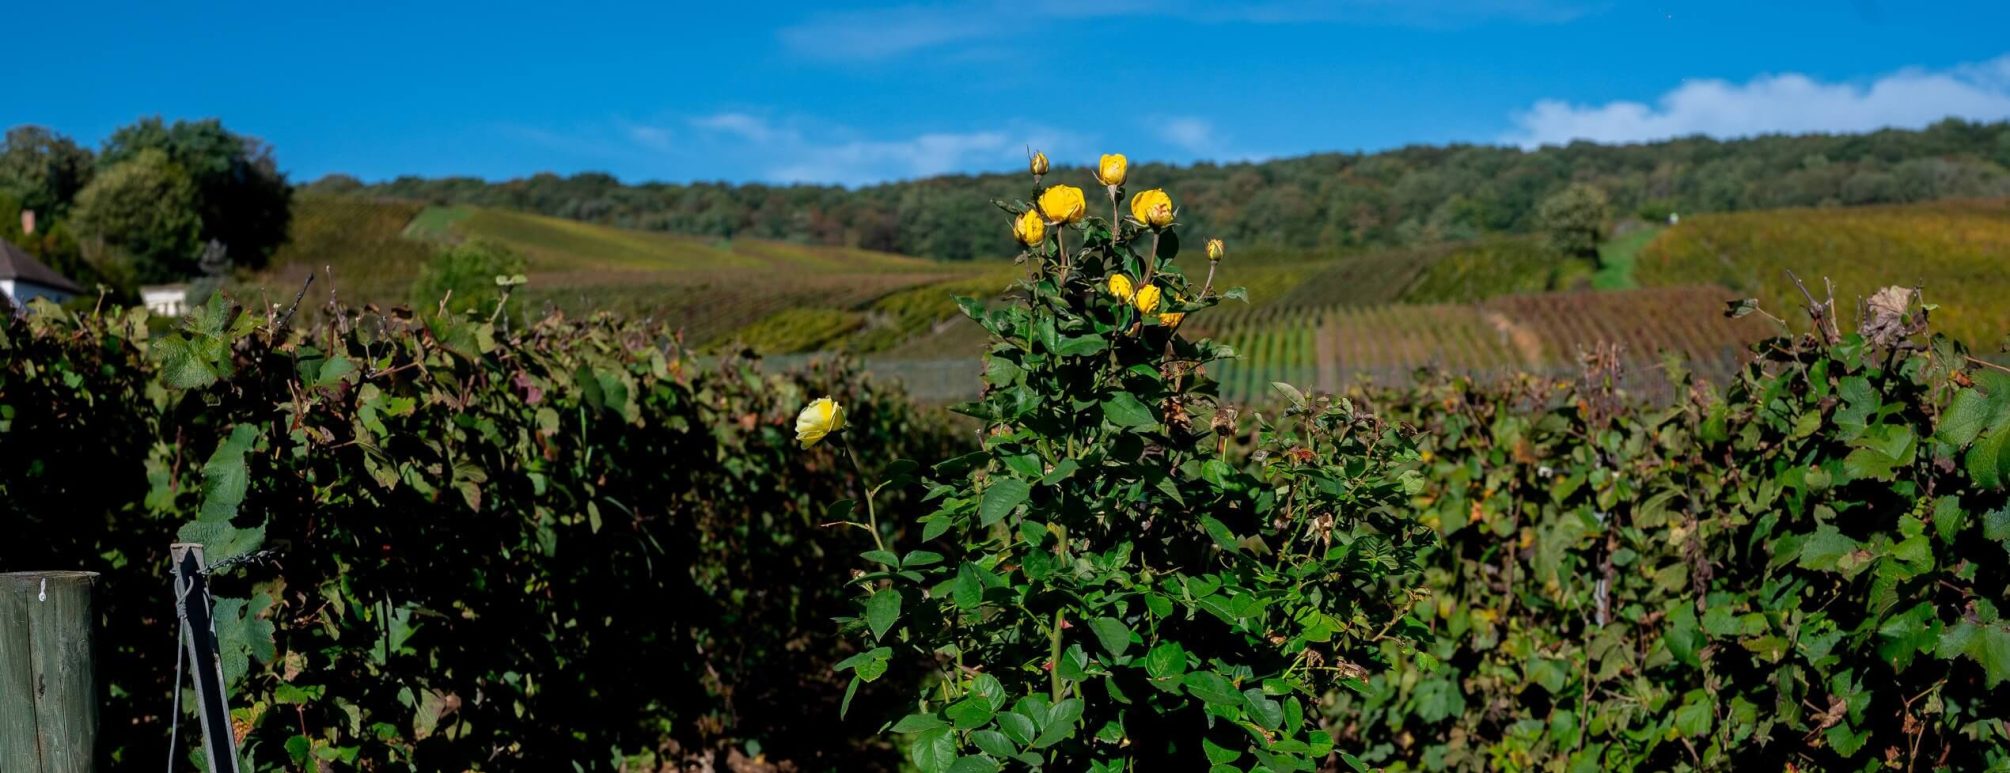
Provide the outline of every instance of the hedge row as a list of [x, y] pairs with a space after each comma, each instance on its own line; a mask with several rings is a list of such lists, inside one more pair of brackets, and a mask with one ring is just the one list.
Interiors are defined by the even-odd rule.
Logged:
[[[0, 571], [60, 568], [100, 571], [100, 681], [110, 687], [101, 725], [116, 766], [158, 765], [165, 749], [176, 636], [164, 553], [176, 538], [205, 542], [218, 571], [218, 624], [243, 752], [255, 768], [301, 767], [315, 760], [379, 770], [546, 769], [770, 758], [816, 767], [871, 769], [896, 765], [896, 750], [872, 744], [875, 724], [837, 720], [844, 685], [829, 668], [851, 652], [828, 620], [848, 612], [840, 580], [870, 537], [818, 524], [825, 505], [859, 490], [828, 449], [797, 449], [788, 422], [810, 396], [835, 394], [851, 412], [851, 442], [880, 457], [949, 457], [961, 446], [945, 425], [839, 367], [780, 377], [737, 362], [708, 367], [679, 354], [668, 331], [609, 318], [547, 320], [510, 334], [483, 319], [332, 308], [327, 327], [292, 332], [281, 314], [247, 312], [218, 299], [169, 329], [141, 311], [76, 315], [51, 308], [0, 324], [0, 551]], [[869, 689], [854, 704], [885, 700]]]
[[1873, 299], [1865, 330], [1777, 339], [1761, 346], [1759, 358], [1722, 389], [1679, 375], [1688, 398], [1662, 409], [1629, 405], [1613, 392], [1612, 358], [1603, 359], [1579, 382], [1520, 381], [1486, 386], [1452, 379], [1365, 397], [1390, 419], [1414, 424], [1433, 488], [1416, 503], [1444, 538], [1423, 580], [1437, 595], [1419, 657], [1375, 678], [1363, 693], [1337, 696], [1328, 713], [1371, 762], [1396, 769], [1751, 770], [2002, 769], [2010, 765], [2010, 621], [2005, 619], [2010, 543], [2010, 375], [1968, 359], [1957, 345], [1922, 337], [1926, 311], [1895, 289]]

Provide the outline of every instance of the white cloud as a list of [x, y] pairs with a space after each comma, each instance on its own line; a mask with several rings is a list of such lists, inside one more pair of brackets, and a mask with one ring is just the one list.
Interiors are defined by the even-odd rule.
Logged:
[[1602, 142], [1635, 142], [1699, 134], [1724, 138], [1773, 133], [1850, 132], [1890, 127], [1917, 128], [1951, 116], [1981, 121], [2010, 118], [2010, 53], [1988, 62], [1938, 71], [1910, 68], [1891, 73], [1865, 84], [1827, 83], [1796, 73], [1761, 76], [1741, 85], [1715, 79], [1689, 80], [1663, 95], [1652, 105], [1620, 100], [1600, 105], [1577, 105], [1546, 99], [1512, 117], [1517, 128], [1501, 139], [1527, 148], [1581, 139]]
[[866, 137], [849, 128], [798, 120], [780, 123], [748, 113], [730, 112], [690, 119], [689, 125], [700, 130], [702, 139], [716, 144], [712, 150], [724, 155], [749, 158], [762, 167], [762, 177], [777, 183], [813, 182], [854, 185], [972, 170], [1007, 169], [1024, 163], [1026, 147], [1046, 148], [1050, 153], [1068, 153], [1082, 146], [1072, 135], [1036, 126], [1019, 126], [1008, 129], [965, 132], [926, 132], [911, 136], [891, 138]]
[[1542, 24], [1567, 22], [1600, 7], [1600, 0], [1271, 0], [1243, 3], [1219, 3], [1194, 0], [966, 0], [936, 5], [912, 5], [817, 13], [776, 32], [782, 43], [799, 54], [820, 59], [868, 61], [887, 59], [918, 51], [984, 41], [1009, 41], [1040, 22], [1132, 16], [1155, 16], [1208, 24], [1346, 23], [1382, 26], [1454, 27], [1497, 20]]
[[1216, 151], [1220, 145], [1212, 123], [1204, 119], [1192, 117], [1176, 117], [1163, 120], [1158, 125], [1160, 138], [1169, 143], [1198, 155]]

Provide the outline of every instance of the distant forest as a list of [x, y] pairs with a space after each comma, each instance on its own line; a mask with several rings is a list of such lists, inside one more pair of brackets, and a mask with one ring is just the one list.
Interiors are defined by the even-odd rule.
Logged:
[[[1976, 123], [1950, 119], [1921, 130], [1889, 130], [1853, 135], [1768, 136], [1726, 141], [1697, 137], [1645, 144], [1602, 145], [1585, 142], [1533, 150], [1479, 145], [1415, 146], [1375, 153], [1329, 153], [1248, 163], [1140, 164], [1131, 170], [1132, 186], [1166, 187], [1180, 206], [1186, 234], [1223, 237], [1240, 246], [1320, 251], [1441, 241], [1534, 230], [1539, 202], [1574, 181], [1602, 188], [1617, 215], [1660, 220], [1673, 213], [1910, 202], [1943, 198], [2010, 195], [2010, 122]], [[402, 178], [374, 185], [334, 174], [305, 187], [308, 192], [341, 193], [509, 208], [604, 224], [727, 239], [744, 236], [859, 247], [953, 260], [999, 255], [1008, 246], [1007, 223], [988, 202], [1029, 197], [1030, 180], [1024, 173], [940, 177], [856, 188], [812, 185], [623, 183], [609, 174], [585, 173], [566, 177], [550, 174], [494, 183], [475, 178]], [[1056, 166], [1048, 181], [1074, 184], [1100, 195], [1084, 166]]]

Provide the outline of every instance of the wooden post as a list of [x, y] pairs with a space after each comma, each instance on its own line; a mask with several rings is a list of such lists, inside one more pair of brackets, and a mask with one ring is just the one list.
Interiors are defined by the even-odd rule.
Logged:
[[98, 719], [98, 697], [93, 663], [91, 594], [98, 573], [79, 571], [0, 573], [0, 770], [9, 773], [65, 773], [94, 770]]
[[[202, 544], [174, 543], [170, 548], [177, 608], [190, 671], [193, 675], [197, 697], [197, 709], [210, 773], [237, 773], [239, 768], [213, 623]], [[177, 690], [180, 677], [177, 673]]]

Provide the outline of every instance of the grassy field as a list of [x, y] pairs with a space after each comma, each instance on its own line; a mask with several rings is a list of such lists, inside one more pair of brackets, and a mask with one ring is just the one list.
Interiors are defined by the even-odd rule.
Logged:
[[[1999, 201], [1843, 210], [1798, 210], [1694, 217], [1673, 228], [1645, 227], [1605, 243], [1599, 268], [1560, 257], [1533, 237], [1493, 238], [1461, 243], [1338, 254], [1237, 250], [1221, 265], [1216, 287], [1245, 287], [1250, 297], [1192, 317], [1189, 332], [1220, 337], [1244, 356], [1215, 370], [1233, 397], [1259, 396], [1273, 380], [1330, 388], [1361, 376], [1394, 380], [1421, 366], [1476, 373], [1566, 372], [1593, 343], [1618, 342], [1631, 370], [1653, 370], [1665, 351], [1721, 366], [1767, 330], [1754, 319], [1729, 322], [1719, 313], [1725, 299], [1755, 293], [1778, 313], [1791, 314], [1799, 301], [1780, 271], [1791, 267], [1812, 281], [1823, 275], [1863, 295], [1885, 283], [1919, 283], [1941, 307], [1939, 326], [1975, 341], [2004, 333], [2010, 269], [2010, 206]], [[1008, 262], [945, 263], [861, 250], [749, 239], [711, 241], [498, 210], [307, 196], [296, 205], [295, 236], [253, 288], [275, 299], [297, 289], [309, 270], [333, 269], [331, 286], [352, 302], [403, 303], [421, 266], [439, 245], [473, 239], [502, 245], [526, 257], [530, 282], [519, 294], [533, 314], [553, 307], [573, 315], [605, 311], [673, 320], [691, 345], [714, 350], [748, 348], [766, 355], [841, 350], [917, 365], [974, 358], [984, 345], [982, 330], [960, 317], [953, 296], [995, 296], [1024, 269]], [[1190, 254], [1180, 262], [1186, 271], [1205, 272], [1205, 262]]]
[[425, 209], [422, 205], [408, 202], [378, 201], [349, 197], [302, 197], [295, 202], [290, 239], [271, 259], [269, 268], [257, 278], [253, 290], [288, 299], [300, 288], [310, 272], [317, 274], [316, 299], [333, 290], [355, 303], [404, 301], [406, 291], [433, 250], [430, 246], [404, 237], [406, 226]]
[[1844, 321], [1854, 322], [1857, 300], [1887, 285], [1919, 286], [1928, 302], [1940, 304], [1933, 316], [1935, 328], [1992, 352], [2010, 328], [2010, 204], [2006, 199], [1840, 209], [1798, 209], [1694, 216], [1661, 233], [1640, 252], [1635, 276], [1646, 286], [1712, 282], [1758, 299], [1775, 314], [1797, 316], [1803, 300], [1785, 272], [1793, 271], [1819, 295], [1824, 277], [1834, 282]]
[[1302, 309], [1262, 308], [1210, 318], [1197, 314], [1188, 324], [1232, 346], [1243, 359], [1214, 367], [1226, 394], [1237, 400], [1261, 395], [1274, 380], [1331, 390], [1364, 376], [1385, 383], [1403, 378], [1419, 367], [1478, 374], [1505, 374], [1516, 371], [1563, 373], [1573, 370], [1583, 352], [1600, 343], [1618, 343], [1627, 369], [1642, 373], [1658, 369], [1665, 355], [1673, 354], [1719, 373], [1737, 362], [1749, 344], [1769, 334], [1768, 325], [1752, 317], [1732, 321], [1721, 314], [1725, 292], [1715, 287], [1671, 287], [1609, 292], [1586, 291], [1508, 295], [1477, 303], [1399, 304]]
[[293, 240], [247, 290], [277, 297], [298, 287], [310, 271], [324, 274], [317, 288], [336, 287], [347, 301], [387, 305], [408, 302], [409, 287], [430, 255], [441, 246], [470, 239], [500, 245], [525, 257], [530, 283], [518, 294], [535, 313], [553, 307], [575, 315], [604, 311], [677, 320], [690, 344], [716, 349], [745, 345], [767, 354], [830, 348], [876, 351], [903, 342], [955, 313], [951, 294], [982, 294], [984, 287], [1003, 288], [1013, 269], [1005, 263], [945, 263], [871, 251], [750, 239], [710, 242], [689, 237], [621, 229], [510, 211], [325, 197], [302, 197], [296, 204]]
[[1637, 227], [1615, 236], [1600, 244], [1598, 248], [1600, 265], [1591, 278], [1591, 285], [1594, 289], [1605, 290], [1629, 289], [1638, 286], [1634, 274], [1638, 256], [1642, 249], [1659, 235], [1663, 227], [1650, 225]]

